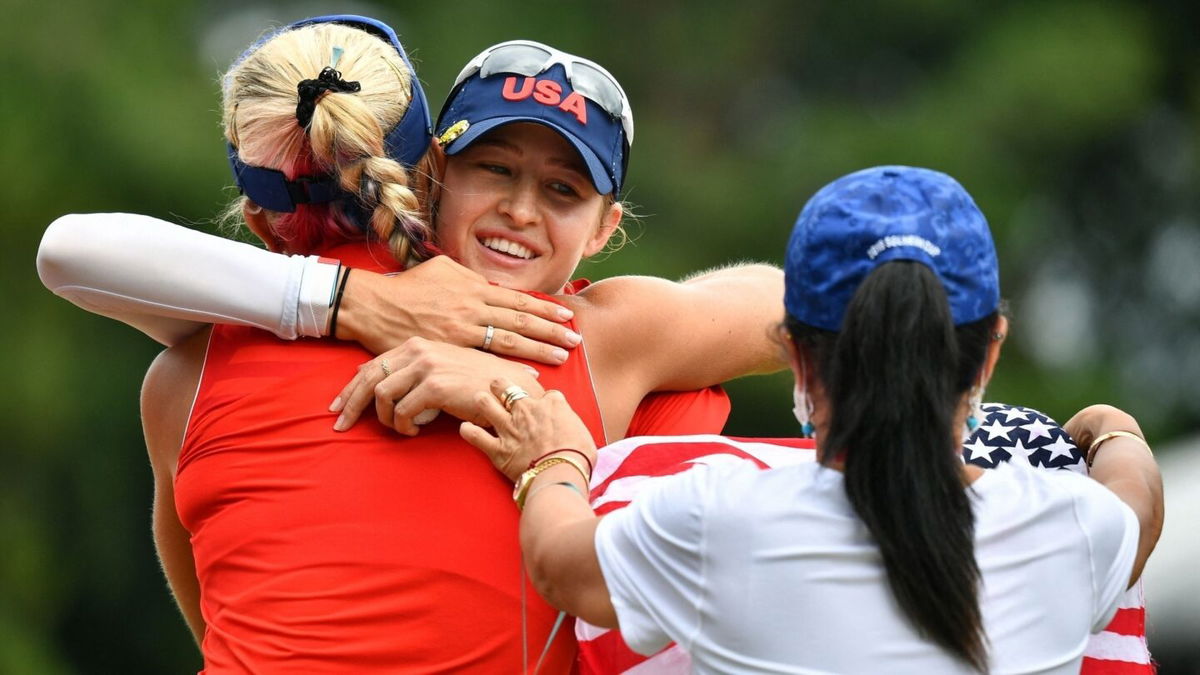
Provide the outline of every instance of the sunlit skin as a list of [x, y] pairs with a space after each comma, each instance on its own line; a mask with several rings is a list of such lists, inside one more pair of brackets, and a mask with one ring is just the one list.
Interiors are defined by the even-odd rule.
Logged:
[[517, 122], [497, 128], [447, 160], [436, 223], [438, 241], [445, 252], [489, 280], [506, 287], [557, 293], [570, 278], [581, 259], [601, 251], [621, 219], [621, 207], [596, 191], [577, 152], [559, 133], [543, 125]]

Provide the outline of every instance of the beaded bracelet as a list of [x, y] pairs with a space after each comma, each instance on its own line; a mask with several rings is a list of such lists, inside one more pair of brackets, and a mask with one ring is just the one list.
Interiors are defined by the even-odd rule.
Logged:
[[1125, 437], [1137, 441], [1143, 445], [1149, 453], [1153, 456], [1153, 452], [1148, 443], [1145, 439], [1133, 432], [1121, 430], [1116, 430], [1105, 433], [1099, 436], [1093, 440], [1088, 449], [1086, 455], [1086, 466], [1090, 469], [1093, 464], [1097, 450], [1101, 444], [1115, 437]]

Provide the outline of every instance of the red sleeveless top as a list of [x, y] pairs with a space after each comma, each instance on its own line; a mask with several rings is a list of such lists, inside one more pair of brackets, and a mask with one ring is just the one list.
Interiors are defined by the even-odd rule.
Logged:
[[[190, 534], [207, 628], [202, 645], [206, 672], [438, 672], [515, 673], [534, 668], [559, 615], [538, 596], [521, 571], [517, 511], [511, 500], [512, 486], [483, 455], [458, 437], [458, 422], [443, 415], [414, 438], [397, 435], [368, 414], [347, 432], [335, 433], [327, 406], [360, 364], [372, 356], [356, 345], [325, 340], [284, 342], [265, 332], [245, 327], [215, 326], [179, 460], [175, 489], [177, 512]], [[583, 350], [577, 349], [563, 366], [537, 365], [543, 387], [561, 390], [602, 445], [603, 429]], [[540, 673], [569, 673], [576, 654], [571, 624], [564, 624], [550, 645]], [[359, 245], [329, 251], [350, 266], [386, 271], [387, 251]]]

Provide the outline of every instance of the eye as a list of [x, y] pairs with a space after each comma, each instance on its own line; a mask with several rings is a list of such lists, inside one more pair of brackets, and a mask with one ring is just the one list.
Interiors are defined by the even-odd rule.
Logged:
[[563, 196], [571, 197], [575, 197], [579, 196], [579, 192], [570, 184], [558, 181], [549, 182], [550, 189]]
[[478, 166], [484, 171], [498, 175], [507, 176], [512, 174], [511, 170], [506, 166], [487, 162], [480, 162]]

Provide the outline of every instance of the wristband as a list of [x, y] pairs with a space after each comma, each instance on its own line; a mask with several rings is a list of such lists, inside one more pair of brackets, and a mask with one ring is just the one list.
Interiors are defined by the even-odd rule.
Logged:
[[306, 256], [301, 267], [301, 275], [296, 294], [296, 331], [299, 336], [308, 337], [321, 337], [328, 334], [336, 288], [342, 271], [342, 265], [338, 260], [313, 256]]
[[1153, 456], [1153, 452], [1146, 440], [1133, 432], [1121, 430], [1114, 430], [1101, 435], [1094, 439], [1088, 449], [1086, 455], [1086, 466], [1090, 469], [1093, 464], [1097, 450], [1101, 444], [1115, 437], [1125, 437], [1137, 441], [1143, 445], [1149, 453]]
[[329, 336], [336, 339], [337, 316], [347, 283], [349, 275], [353, 268], [346, 267], [336, 293], [334, 297], [330, 321]]

